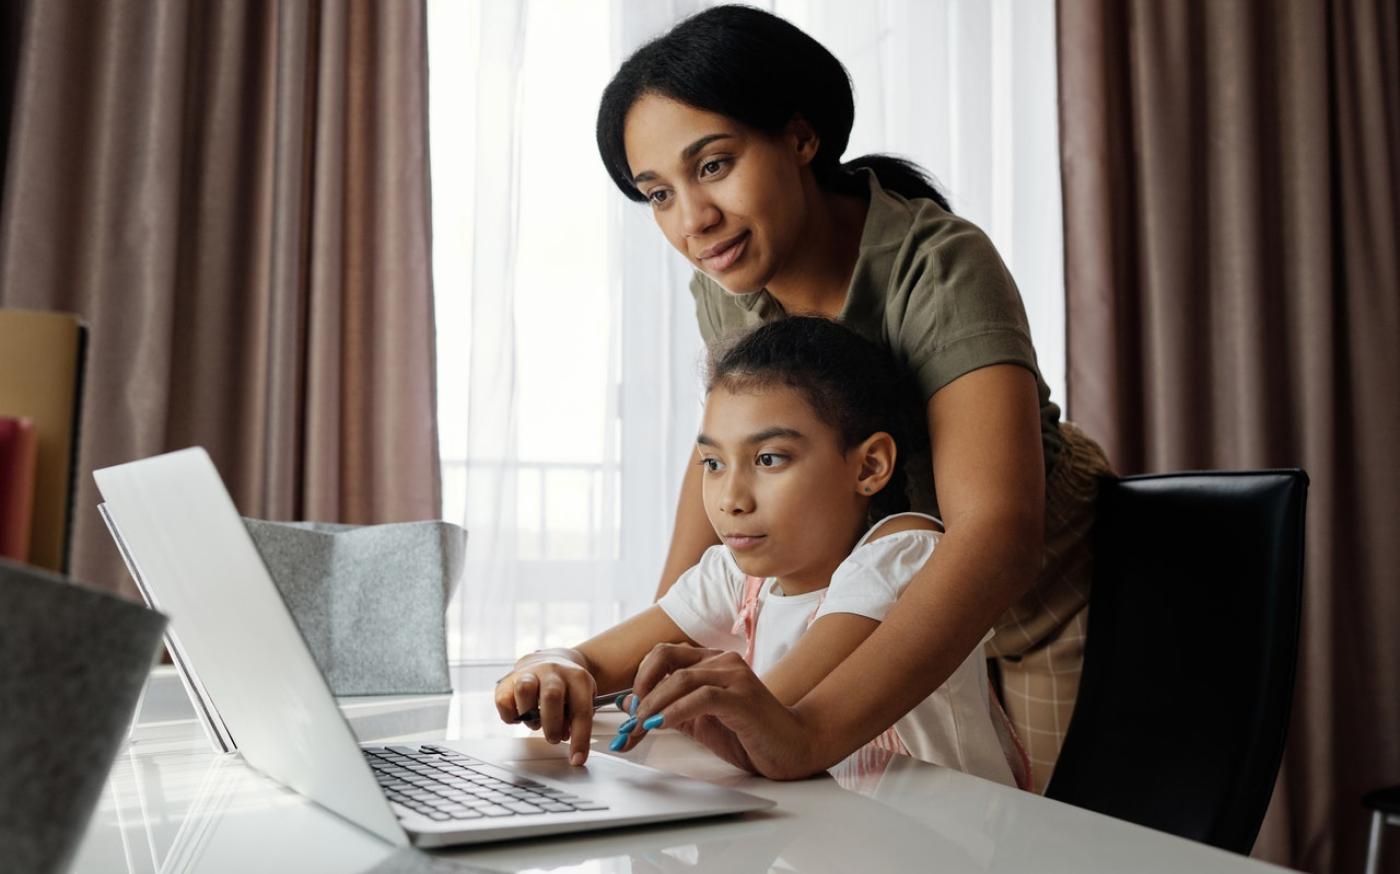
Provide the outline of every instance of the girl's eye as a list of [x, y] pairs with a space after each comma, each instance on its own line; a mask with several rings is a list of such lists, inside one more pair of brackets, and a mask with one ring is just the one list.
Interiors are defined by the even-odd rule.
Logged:
[[707, 471], [714, 472], [718, 471], [721, 466], [719, 460], [714, 458], [703, 458], [700, 463]]
[[762, 453], [757, 456], [758, 465], [762, 467], [773, 467], [778, 465], [780, 460], [786, 457], [776, 453]]
[[656, 189], [648, 195], [648, 199], [651, 204], [659, 206], [663, 204], [668, 193], [665, 189]]

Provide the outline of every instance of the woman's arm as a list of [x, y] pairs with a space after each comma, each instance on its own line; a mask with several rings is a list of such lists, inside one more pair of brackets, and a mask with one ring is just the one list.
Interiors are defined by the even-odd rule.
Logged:
[[710, 714], [735, 735], [756, 771], [775, 778], [797, 778], [826, 769], [880, 733], [943, 683], [1009, 606], [1033, 584], [1042, 562], [1044, 501], [1043, 455], [1035, 379], [1029, 370], [1010, 364], [981, 368], [952, 381], [929, 400], [927, 412], [939, 504], [946, 530], [937, 548], [877, 629], [795, 706], [785, 706], [755, 678], [719, 656], [700, 659], [678, 647], [659, 647], [640, 666], [635, 684], [643, 698], [638, 712], [644, 720], [660, 712], [670, 725]]
[[657, 601], [666, 593], [684, 571], [698, 563], [705, 550], [720, 542], [704, 511], [701, 491], [702, 487], [701, 468], [692, 452], [687, 461], [687, 468], [683, 477], [672, 540], [656, 594]]
[[[783, 704], [791, 706], [799, 702], [871, 635], [879, 625], [879, 620], [852, 613], [837, 612], [819, 617], [780, 661], [763, 676], [763, 682]], [[905, 516], [879, 523], [866, 541], [867, 545], [904, 531], [916, 530], [939, 531], [937, 527], [926, 519]]]
[[820, 617], [783, 658], [768, 671], [762, 679], [778, 700], [788, 707], [797, 704], [826, 676], [852, 653], [875, 631], [880, 622], [864, 616], [846, 613], [836, 613]]

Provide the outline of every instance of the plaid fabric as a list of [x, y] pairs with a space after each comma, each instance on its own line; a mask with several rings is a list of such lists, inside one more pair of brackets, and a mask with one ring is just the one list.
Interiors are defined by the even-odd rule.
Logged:
[[1098, 478], [1112, 471], [1102, 451], [1095, 442], [1070, 422], [1060, 423], [1066, 444], [1046, 481], [1046, 551], [1043, 569], [1035, 586], [1003, 615], [987, 648], [996, 663], [1004, 707], [1029, 756], [1036, 788], [1043, 791], [1051, 776], [1077, 696], [1082, 659], [1092, 567], [1090, 538]]

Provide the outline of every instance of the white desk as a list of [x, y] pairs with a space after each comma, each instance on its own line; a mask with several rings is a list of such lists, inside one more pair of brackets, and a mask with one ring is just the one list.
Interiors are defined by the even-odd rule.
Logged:
[[[1282, 869], [903, 757], [844, 763], [828, 777], [777, 784], [736, 771], [675, 732], [657, 732], [629, 757], [660, 768], [718, 782], [776, 800], [777, 808], [757, 814], [435, 852], [398, 850], [249, 769], [237, 758], [211, 752], [169, 668], [157, 671], [142, 707], [132, 743], [119, 755], [72, 869], [76, 872], [398, 872], [509, 871], [636, 872], [858, 871], [1022, 872], [1088, 874], [1092, 872], [1258, 872]], [[350, 699], [343, 704], [361, 740], [410, 741], [488, 737], [497, 745], [521, 744], [528, 731], [496, 722], [488, 690], [501, 668], [490, 666], [455, 670], [456, 695], [411, 698]], [[604, 749], [621, 714], [603, 712], [593, 749]]]

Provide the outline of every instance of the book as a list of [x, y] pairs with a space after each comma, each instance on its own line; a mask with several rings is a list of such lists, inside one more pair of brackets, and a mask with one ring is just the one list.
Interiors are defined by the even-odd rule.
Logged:
[[29, 558], [35, 482], [37, 470], [37, 432], [32, 419], [12, 416], [0, 416], [0, 556], [27, 563]]

